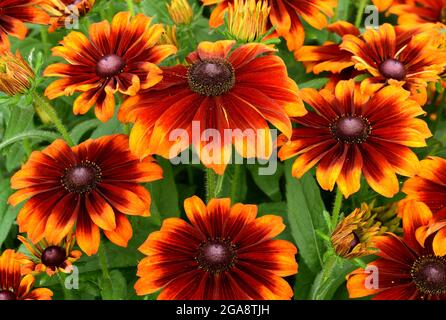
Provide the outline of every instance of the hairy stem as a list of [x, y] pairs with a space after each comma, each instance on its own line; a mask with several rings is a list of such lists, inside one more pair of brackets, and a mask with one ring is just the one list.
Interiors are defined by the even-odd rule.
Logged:
[[35, 91], [33, 96], [35, 101], [49, 117], [56, 128], [62, 136], [67, 143], [71, 146], [75, 145], [68, 131], [58, 116], [56, 111], [53, 107], [47, 100], [47, 99], [43, 97], [36, 92]]

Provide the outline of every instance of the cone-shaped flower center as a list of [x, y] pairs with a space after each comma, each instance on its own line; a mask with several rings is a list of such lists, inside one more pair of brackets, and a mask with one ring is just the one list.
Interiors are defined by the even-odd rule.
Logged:
[[117, 75], [122, 72], [125, 66], [125, 62], [122, 58], [115, 54], [109, 54], [100, 59], [97, 64], [96, 68], [96, 72], [99, 77], [104, 78], [109, 78]]
[[62, 266], [66, 259], [66, 254], [64, 249], [58, 246], [49, 246], [43, 251], [41, 259], [43, 264], [46, 266], [51, 267], [58, 267]]
[[434, 256], [422, 256], [415, 262], [412, 268], [411, 274], [413, 279], [419, 290], [423, 293], [433, 295], [437, 295], [446, 293], [446, 258], [442, 257]]
[[382, 76], [388, 79], [392, 79], [400, 81], [403, 80], [406, 76], [406, 72], [404, 64], [397, 60], [393, 59], [387, 59], [379, 66], [379, 70]]
[[65, 169], [65, 173], [60, 181], [67, 191], [81, 194], [86, 193], [92, 191], [101, 180], [102, 178], [102, 172], [99, 166], [94, 163], [87, 160], [78, 165]]
[[371, 132], [371, 127], [369, 121], [363, 117], [359, 116], [351, 115], [353, 116], [344, 116], [337, 119], [330, 127], [331, 132], [334, 138], [339, 141], [344, 143], [351, 144], [361, 143], [367, 140], [368, 137]]
[[208, 272], [213, 273], [220, 273], [228, 270], [233, 267], [237, 256], [236, 253], [236, 247], [228, 240], [223, 240], [216, 238], [204, 242], [200, 245], [198, 253], [196, 260], [198, 263], [200, 268]]
[[0, 293], [0, 300], [17, 300], [17, 299], [16, 295], [12, 292], [8, 290], [1, 290]]
[[226, 93], [234, 87], [235, 83], [235, 75], [233, 67], [228, 61], [221, 59], [209, 59], [205, 60], [200, 60], [194, 63], [188, 70], [188, 82], [191, 90], [202, 95], [209, 96], [218, 96]]
[[445, 24], [446, 24], [446, 6], [444, 6], [441, 11], [440, 21]]

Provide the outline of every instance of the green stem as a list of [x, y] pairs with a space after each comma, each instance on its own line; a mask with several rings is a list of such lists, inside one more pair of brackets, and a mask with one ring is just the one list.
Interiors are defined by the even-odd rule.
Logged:
[[136, 15], [135, 14], [135, 10], [133, 0], [126, 0], [128, 8], [132, 16]]
[[100, 264], [104, 278], [104, 279], [111, 280], [110, 274], [108, 268], [108, 263], [106, 253], [104, 247], [105, 246], [101, 243], [98, 250], [98, 255], [100, 263]]
[[207, 202], [208, 202], [216, 196], [215, 193], [216, 187], [217, 175], [212, 169], [208, 168], [206, 168], [206, 198]]
[[42, 43], [45, 53], [48, 53], [49, 49], [48, 33], [47, 28], [46, 26], [41, 26], [40, 29], [40, 34], [42, 42]]
[[335, 201], [334, 204], [332, 213], [332, 217], [333, 225], [336, 225], [338, 221], [342, 205], [343, 197], [343, 195], [339, 187], [338, 187], [336, 191]]
[[327, 299], [327, 294], [330, 288], [331, 282], [333, 281], [332, 276], [333, 272], [339, 265], [340, 259], [335, 255], [331, 255], [324, 264], [322, 269], [316, 279], [311, 290], [310, 297], [311, 300], [323, 300]]
[[50, 103], [45, 98], [41, 96], [36, 92], [34, 92], [33, 96], [35, 100], [35, 101], [49, 117], [56, 128], [65, 140], [70, 146], [71, 146], [75, 145], [71, 137], [66, 128], [58, 116], [56, 111]]
[[65, 300], [72, 300], [73, 297], [72, 296], [70, 290], [66, 288], [65, 282], [66, 278], [66, 274], [62, 272], [58, 272], [58, 276], [61, 287], [65, 298]]
[[360, 0], [360, 1], [356, 18], [355, 22], [355, 26], [359, 29], [363, 18], [364, 12], [367, 2], [367, 0]]

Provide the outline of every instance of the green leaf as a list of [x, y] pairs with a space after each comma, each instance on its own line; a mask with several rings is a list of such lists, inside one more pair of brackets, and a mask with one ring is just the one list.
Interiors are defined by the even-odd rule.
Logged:
[[104, 279], [103, 275], [100, 275], [98, 279], [98, 283], [101, 290], [101, 295], [103, 300], [122, 300], [126, 299], [127, 293], [127, 281], [119, 270], [112, 270], [110, 273], [110, 279]]
[[49, 131], [37, 130], [31, 130], [17, 134], [14, 136], [7, 139], [4, 139], [0, 144], [0, 150], [1, 150], [12, 144], [25, 139], [34, 139], [50, 141], [60, 138], [61, 137], [57, 134]]
[[118, 133], [122, 133], [122, 128], [120, 123], [115, 115], [113, 118], [108, 121], [104, 123], [100, 123], [97, 127], [93, 132], [91, 136], [93, 139], [108, 135], [116, 134]]
[[313, 79], [306, 82], [300, 83], [299, 84], [299, 89], [308, 88], [320, 89], [327, 84], [328, 80], [327, 78], [316, 78], [318, 79]]
[[249, 170], [254, 181], [261, 191], [262, 190], [272, 201], [277, 202], [282, 200], [282, 196], [280, 188], [280, 180], [283, 175], [283, 167], [279, 162], [277, 168], [277, 169], [273, 175], [259, 175], [259, 169], [263, 166], [257, 165], [251, 165], [247, 166], [248, 170]]
[[14, 223], [18, 213], [20, 207], [7, 207], [6, 211], [2, 214], [0, 212], [0, 248], [6, 239]]
[[72, 129], [70, 134], [75, 144], [78, 144], [83, 135], [89, 131], [93, 129], [98, 127], [101, 123], [99, 120], [95, 119], [91, 119], [91, 120], [84, 121], [77, 125]]
[[[313, 284], [309, 293], [309, 299], [314, 300], [331, 300], [339, 287], [345, 283], [347, 275], [359, 267], [354, 262], [334, 255], [334, 253], [329, 253], [331, 254], [325, 261], [324, 267], [315, 279]], [[365, 263], [372, 261], [374, 258], [371, 256], [360, 259]]]
[[243, 202], [246, 197], [248, 190], [247, 185], [247, 181], [246, 172], [247, 170], [245, 166], [240, 164], [235, 164], [227, 167], [223, 178], [222, 187], [219, 193], [219, 198], [226, 197], [230, 197], [232, 202], [232, 203]]
[[316, 230], [325, 230], [326, 227], [323, 216], [324, 206], [317, 183], [310, 173], [305, 174], [301, 179], [297, 179], [291, 176], [291, 171], [293, 160], [289, 160], [285, 162], [286, 182], [286, 194], [288, 206], [288, 218], [291, 228], [293, 237], [299, 249], [301, 257], [307, 265], [310, 271], [316, 273], [322, 268], [324, 251], [326, 251], [326, 247], [321, 238], [317, 235]]
[[321, 197], [319, 188], [313, 176], [309, 172], [300, 179], [293, 178], [291, 171], [294, 158], [285, 162], [286, 190], [288, 221], [294, 239], [298, 248], [300, 256], [299, 263], [299, 272], [296, 278], [295, 295], [296, 299], [307, 299], [308, 295], [315, 278], [323, 267], [324, 263], [324, 255], [327, 249], [323, 239], [318, 235], [316, 230], [319, 230], [326, 234], [327, 228], [323, 215], [325, 208]]
[[1, 181], [0, 186], [0, 243], [0, 247], [2, 246], [8, 235], [14, 223], [19, 210], [21, 206], [14, 207], [8, 206], [7, 202], [8, 198], [12, 193], [12, 191], [9, 186], [9, 181], [10, 180], [6, 179]]
[[167, 160], [161, 157], [158, 157], [158, 164], [162, 167], [163, 171], [163, 179], [153, 182], [148, 185], [148, 189], [150, 190], [153, 202], [162, 217], [179, 217], [181, 212], [180, 209], [179, 198], [176, 184], [175, 183], [174, 175], [171, 163]]

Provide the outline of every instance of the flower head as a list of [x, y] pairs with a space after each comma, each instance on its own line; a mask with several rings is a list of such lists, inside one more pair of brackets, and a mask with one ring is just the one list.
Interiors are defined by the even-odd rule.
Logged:
[[[368, 272], [361, 268], [351, 273], [347, 278], [347, 287], [351, 298], [355, 298], [374, 295], [373, 299], [382, 300], [446, 300], [446, 243], [445, 238], [446, 226], [440, 227], [432, 221], [433, 216], [428, 207], [421, 202], [407, 201], [401, 208], [400, 214], [403, 218], [404, 238], [399, 237], [393, 234], [388, 234], [376, 237], [373, 244], [379, 251], [375, 254], [380, 258], [367, 266]], [[376, 274], [375, 283], [370, 283], [370, 270]], [[437, 227], [429, 233], [419, 232], [433, 227], [432, 222]]]
[[78, 260], [82, 254], [79, 250], [72, 250], [75, 243], [75, 239], [74, 234], [70, 234], [59, 243], [51, 243], [44, 239], [36, 244], [22, 236], [18, 236], [18, 238], [23, 244], [31, 255], [30, 259], [33, 262], [29, 271], [38, 273], [45, 272], [50, 276], [51, 276], [60, 271], [67, 273], [71, 272], [72, 263]]
[[162, 170], [150, 157], [141, 162], [129, 152], [127, 136], [122, 135], [114, 135], [86, 141], [71, 149], [63, 140], [57, 140], [40, 152], [33, 152], [26, 164], [11, 178], [11, 187], [19, 190], [9, 198], [10, 205], [15, 205], [29, 198], [19, 213], [17, 220], [21, 232], [28, 232], [28, 238], [35, 244], [45, 238], [48, 243], [59, 244], [75, 227], [77, 244], [88, 255], [96, 253], [100, 243], [100, 229], [104, 230], [106, 237], [115, 244], [125, 247], [132, 236], [132, 227], [126, 215], [148, 216], [151, 202], [150, 193], [138, 183], [154, 181], [162, 178]]
[[188, 1], [189, 0], [171, 0], [170, 4], [165, 5], [169, 14], [175, 24], [190, 24], [192, 21], [193, 15], [193, 11]]
[[53, 295], [52, 291], [46, 288], [33, 289], [35, 279], [33, 275], [30, 274], [22, 275], [23, 267], [31, 262], [23, 254], [17, 253], [13, 250], [7, 249], [0, 256], [0, 300], [50, 300]]
[[[304, 115], [306, 111], [300, 98], [298, 88], [294, 81], [289, 78], [283, 60], [273, 54], [275, 50], [268, 46], [258, 43], [245, 44], [232, 51], [235, 41], [219, 41], [215, 42], [202, 42], [196, 51], [187, 57], [188, 64], [162, 68], [164, 77], [160, 83], [152, 88], [127, 99], [119, 110], [119, 121], [135, 123], [130, 135], [130, 149], [141, 158], [151, 154], [156, 154], [172, 159], [191, 144], [196, 148], [203, 164], [221, 174], [230, 160], [233, 144], [240, 155], [247, 158], [256, 157], [268, 160], [272, 152], [272, 139], [268, 121], [287, 136], [291, 135], [291, 123], [289, 117]], [[227, 138], [230, 129], [233, 134]], [[212, 133], [213, 137], [205, 136]]]
[[398, 23], [404, 25], [413, 25], [425, 23], [429, 24], [438, 23], [446, 24], [446, 0], [402, 0], [400, 4], [393, 6], [388, 11], [398, 16]]
[[28, 33], [28, 29], [24, 23], [48, 24], [50, 17], [42, 10], [35, 6], [42, 0], [0, 0], [0, 52], [9, 49], [10, 45], [8, 35], [11, 35], [20, 39], [24, 39]]
[[48, 98], [53, 99], [63, 95], [70, 95], [76, 92], [83, 92], [74, 102], [73, 110], [75, 114], [85, 114], [92, 106], [96, 106], [95, 111], [97, 117], [102, 121], [108, 121], [114, 114], [115, 100], [114, 96], [116, 92], [131, 96], [136, 94], [140, 89], [147, 89], [158, 83], [162, 78], [162, 73], [157, 64], [176, 52], [176, 48], [171, 45], [161, 45], [157, 44], [163, 32], [163, 26], [158, 24], [151, 26], [151, 19], [141, 14], [132, 18], [129, 12], [121, 12], [115, 15], [111, 24], [107, 21], [93, 24], [89, 28], [90, 40], [80, 32], [72, 32], [64, 38], [60, 46], [53, 48], [53, 55], [63, 57], [69, 64], [58, 63], [50, 65], [44, 72], [44, 76], [59, 77], [63, 78], [53, 82], [46, 90], [45, 94]]
[[0, 91], [5, 93], [10, 96], [13, 96], [17, 94], [22, 94], [26, 92], [30, 88], [35, 76], [34, 72], [18, 51], [14, 54], [8, 51], [4, 51], [6, 52], [0, 53]]
[[403, 89], [387, 86], [371, 96], [361, 92], [353, 80], [341, 81], [337, 84], [334, 92], [324, 89], [319, 92], [313, 89], [302, 89], [302, 98], [315, 110], [302, 117], [296, 117], [292, 119], [301, 126], [293, 130], [291, 141], [286, 141], [279, 152], [279, 157], [283, 160], [299, 155], [292, 168], [292, 174], [299, 179], [311, 168], [317, 164], [316, 176], [321, 188], [331, 191], [336, 183], [346, 197], [358, 191], [362, 173], [372, 189], [387, 197], [393, 197], [399, 190], [399, 184], [396, 173], [407, 176], [413, 176], [417, 171], [419, 162], [416, 155], [409, 147], [421, 147], [426, 145], [425, 140], [432, 135], [426, 123], [416, 117], [425, 113], [418, 103], [408, 99], [409, 93]]
[[434, 214], [440, 211], [441, 209], [446, 208], [446, 159], [438, 157], [429, 157], [420, 162], [420, 169], [415, 176], [407, 180], [404, 184], [402, 191], [407, 195], [406, 199], [419, 201], [426, 204]]
[[[301, 18], [317, 29], [323, 29], [328, 23], [327, 16], [333, 16], [333, 9], [337, 4], [338, 0], [309, 0], [305, 1], [297, 0], [268, 0], [268, 4], [271, 9], [269, 15], [269, 21], [266, 29], [268, 30], [274, 26], [277, 35], [286, 39], [289, 50], [293, 51], [298, 49], [304, 44], [305, 32]], [[235, 0], [201, 0], [205, 6], [217, 4], [210, 17], [210, 25], [215, 28], [223, 24], [225, 14], [229, 8], [230, 4], [234, 4]]]
[[270, 9], [266, 0], [261, 1], [251, 0], [234, 0], [234, 4], [229, 4], [228, 17], [228, 30], [229, 34], [239, 41], [246, 42], [251, 42], [259, 40], [266, 34], [268, 30], [267, 27], [268, 17]]
[[[355, 65], [355, 63], [352, 59], [352, 54], [349, 52], [340, 48], [339, 44], [329, 41], [320, 46], [304, 46], [295, 52], [295, 58], [303, 63], [306, 68], [307, 72], [312, 72], [316, 74], [326, 71], [337, 74], [339, 74], [344, 70]], [[339, 21], [327, 26], [327, 30], [336, 34], [342, 37], [348, 34], [355, 35], [359, 35], [360, 31], [353, 25], [345, 21]]]
[[44, 0], [39, 3], [39, 7], [46, 11], [50, 16], [50, 25], [49, 32], [52, 32], [59, 28], [65, 27], [68, 24], [73, 22], [72, 19], [75, 18], [79, 18], [87, 14], [93, 7], [95, 3], [95, 0]]
[[374, 253], [376, 251], [371, 244], [374, 237], [382, 233], [381, 223], [375, 219], [376, 217], [370, 211], [359, 209], [355, 209], [352, 213], [343, 219], [334, 230], [331, 236], [331, 241], [337, 255], [347, 259], [351, 259], [369, 255]]
[[290, 299], [293, 294], [291, 287], [282, 277], [297, 274], [297, 264], [295, 258], [297, 251], [294, 245], [288, 241], [272, 239], [283, 231], [285, 227], [280, 216], [266, 215], [256, 219], [257, 207], [253, 205], [234, 204], [231, 208], [230, 199], [212, 199], [207, 206], [196, 196], [185, 200], [185, 208], [190, 224], [179, 218], [171, 218], [164, 221], [160, 231], [152, 233], [139, 250], [147, 256], [138, 264], [138, 274], [140, 278], [135, 285], [137, 295], [143, 295], [162, 290], [157, 299], [175, 299], [198, 300], [229, 299], [233, 300], [246, 299]]
[[368, 29], [362, 36], [362, 38], [352, 35], [347, 35], [343, 38], [343, 42], [340, 47], [344, 50], [348, 51], [353, 54], [353, 59], [356, 63], [355, 68], [359, 70], [365, 70], [372, 76], [362, 82], [362, 90], [372, 93], [377, 90], [388, 84], [401, 87], [411, 93], [411, 98], [416, 100], [419, 104], [424, 105], [427, 100], [427, 83], [438, 80], [446, 65], [446, 54], [437, 50], [432, 44], [430, 37], [422, 34], [407, 38], [407, 41], [402, 41], [397, 38], [397, 34], [394, 27], [389, 24], [385, 24], [378, 29], [380, 30]]

